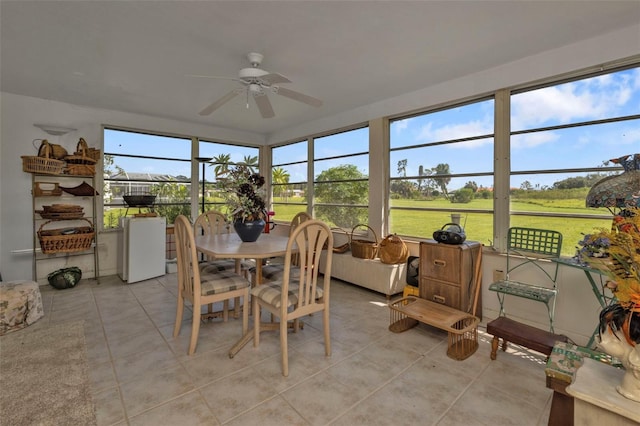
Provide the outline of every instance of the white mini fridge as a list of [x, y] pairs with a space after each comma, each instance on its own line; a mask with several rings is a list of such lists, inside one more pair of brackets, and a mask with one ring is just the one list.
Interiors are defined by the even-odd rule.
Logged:
[[162, 217], [125, 217], [120, 220], [122, 231], [119, 236], [118, 274], [125, 282], [132, 283], [164, 275], [166, 268], [165, 252], [166, 248], [166, 219]]

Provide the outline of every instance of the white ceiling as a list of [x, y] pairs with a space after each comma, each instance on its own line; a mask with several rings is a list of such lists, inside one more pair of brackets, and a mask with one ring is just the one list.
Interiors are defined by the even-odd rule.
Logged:
[[[80, 105], [176, 119], [268, 135], [298, 125], [417, 90], [635, 24], [640, 23], [640, 1], [254, 1], [0, 1], [1, 28], [0, 85], [1, 91]], [[239, 96], [205, 118], [197, 112], [238, 85], [235, 81], [188, 78], [185, 73], [236, 77], [238, 70], [247, 66], [246, 53], [264, 53], [263, 69], [285, 75], [293, 82], [283, 86], [324, 100], [318, 109], [280, 96], [270, 95], [276, 117], [263, 120], [253, 102], [247, 110], [245, 97]]]

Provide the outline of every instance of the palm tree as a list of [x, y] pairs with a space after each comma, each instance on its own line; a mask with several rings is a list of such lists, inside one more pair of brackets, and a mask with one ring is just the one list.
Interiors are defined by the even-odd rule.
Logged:
[[287, 184], [289, 183], [290, 175], [286, 170], [280, 167], [277, 167], [272, 170], [272, 180], [274, 196], [281, 196], [284, 191], [286, 197], [288, 195], [288, 191], [285, 191], [287, 188]]
[[435, 175], [434, 179], [444, 195], [448, 201], [449, 197], [447, 186], [451, 179], [450, 177], [436, 177], [439, 175], [449, 175], [451, 174], [449, 165], [445, 163], [441, 163], [436, 166], [433, 170]]
[[214, 170], [215, 175], [218, 176], [223, 174], [227, 172], [229, 168], [229, 164], [231, 159], [231, 154], [222, 154], [213, 157], [212, 162], [215, 165]]

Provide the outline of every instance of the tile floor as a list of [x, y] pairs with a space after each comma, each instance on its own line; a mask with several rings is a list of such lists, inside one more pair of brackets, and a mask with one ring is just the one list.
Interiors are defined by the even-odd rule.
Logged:
[[340, 281], [333, 281], [331, 293], [332, 358], [324, 357], [320, 315], [306, 318], [304, 329], [289, 338], [289, 378], [281, 376], [279, 338], [275, 332], [264, 332], [258, 349], [248, 344], [233, 360], [228, 357], [227, 351], [241, 334], [241, 320], [232, 318], [226, 323], [216, 319], [202, 325], [196, 351], [193, 356], [186, 355], [191, 311], [186, 309], [181, 334], [176, 340], [172, 338], [176, 299], [176, 274], [127, 285], [114, 276], [102, 278], [100, 285], [86, 279], [72, 290], [55, 290], [48, 286], [41, 288], [46, 316], [32, 327], [42, 327], [67, 321], [84, 320], [91, 381], [99, 425], [426, 425], [547, 425], [552, 392], [545, 387], [543, 356], [513, 346], [505, 353], [499, 352], [497, 361], [490, 361], [490, 337], [481, 332], [479, 351], [463, 362], [446, 357], [446, 334], [423, 324], [399, 335], [388, 331], [389, 313], [384, 296]]

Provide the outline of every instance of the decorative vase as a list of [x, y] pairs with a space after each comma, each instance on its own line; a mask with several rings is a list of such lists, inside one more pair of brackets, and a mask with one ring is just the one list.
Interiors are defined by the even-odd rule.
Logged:
[[265, 221], [261, 219], [260, 220], [248, 221], [236, 220], [234, 223], [234, 228], [236, 232], [239, 236], [243, 242], [255, 242], [259, 237], [265, 228]]
[[625, 368], [625, 373], [620, 384], [616, 386], [616, 390], [623, 396], [634, 401], [640, 402], [640, 343], [633, 345], [625, 335], [624, 331], [619, 329], [615, 330], [608, 324], [605, 329], [601, 334], [601, 339], [598, 347], [608, 354], [614, 356], [620, 360]]

